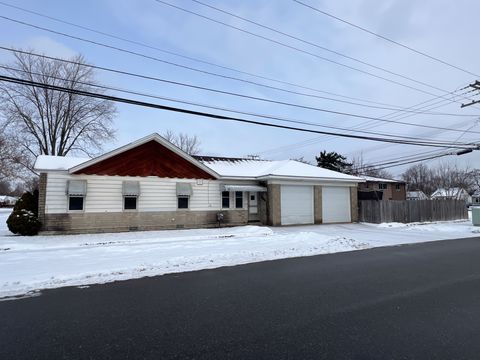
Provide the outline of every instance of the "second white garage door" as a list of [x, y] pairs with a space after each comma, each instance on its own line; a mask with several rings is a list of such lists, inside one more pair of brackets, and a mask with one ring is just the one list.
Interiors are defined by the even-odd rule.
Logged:
[[350, 187], [322, 187], [322, 215], [323, 223], [336, 223], [351, 222], [350, 190]]
[[313, 186], [303, 186], [281, 185], [281, 225], [306, 224], [313, 224], [314, 220], [314, 213]]

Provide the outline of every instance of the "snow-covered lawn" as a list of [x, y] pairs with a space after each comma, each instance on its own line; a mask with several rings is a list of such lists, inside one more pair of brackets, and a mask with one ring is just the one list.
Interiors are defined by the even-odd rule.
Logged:
[[355, 224], [304, 226], [277, 228], [250, 226], [217, 229], [181, 230], [86, 235], [19, 237], [9, 233], [5, 221], [10, 213], [10, 209], [0, 209], [0, 298], [27, 294], [42, 289], [73, 285], [77, 286], [172, 273], [234, 265], [292, 257], [306, 256], [392, 245], [476, 236], [480, 236], [480, 228], [473, 227], [469, 221], [448, 222], [427, 224]]

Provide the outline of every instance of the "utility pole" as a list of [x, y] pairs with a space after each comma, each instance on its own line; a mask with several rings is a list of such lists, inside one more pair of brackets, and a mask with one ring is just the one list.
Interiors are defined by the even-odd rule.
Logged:
[[[466, 88], [470, 88], [472, 89], [471, 92], [475, 92], [480, 94], [480, 81], [476, 80], [475, 82], [467, 86]], [[467, 107], [475, 104], [480, 103], [480, 99], [478, 100], [473, 100], [469, 103], [463, 104], [462, 103], [461, 108]]]

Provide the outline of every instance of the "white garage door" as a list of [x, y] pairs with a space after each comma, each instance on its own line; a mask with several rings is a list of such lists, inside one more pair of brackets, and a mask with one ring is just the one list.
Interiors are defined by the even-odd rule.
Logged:
[[351, 222], [350, 192], [350, 187], [322, 187], [322, 213], [323, 223], [330, 223]]
[[281, 185], [281, 225], [306, 224], [313, 224], [314, 220], [313, 199], [313, 186], [299, 186]]

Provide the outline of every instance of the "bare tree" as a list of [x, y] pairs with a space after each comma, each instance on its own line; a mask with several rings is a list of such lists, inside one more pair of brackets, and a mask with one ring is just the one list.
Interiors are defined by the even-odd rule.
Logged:
[[[24, 165], [31, 169], [35, 156], [42, 154], [64, 156], [70, 153], [84, 153], [88, 155], [92, 155], [101, 150], [103, 144], [114, 137], [112, 122], [116, 111], [113, 103], [106, 100], [97, 99], [64, 92], [10, 83], [0, 83], [0, 111], [4, 118], [4, 124], [6, 135], [27, 151], [28, 159]], [[82, 66], [87, 63], [81, 55], [77, 56], [71, 59], [74, 63], [69, 63], [37, 57], [30, 54], [15, 52], [15, 62], [10, 66], [17, 70], [7, 70], [12, 77], [20, 78], [45, 84], [65, 87], [72, 89], [102, 93], [95, 85], [93, 68]]]
[[192, 136], [184, 133], [175, 134], [172, 130], [167, 130], [163, 135], [164, 138], [185, 152], [190, 155], [197, 155], [201, 150], [200, 146], [202, 144], [196, 135]]
[[388, 179], [392, 179], [393, 175], [385, 169], [379, 169], [372, 165], [367, 164], [364, 160], [362, 155], [351, 159], [350, 164], [349, 173], [353, 175], [364, 175], [368, 176]]
[[0, 135], [0, 181], [4, 180], [6, 181], [16, 179], [25, 178], [26, 175], [23, 166], [21, 165], [27, 163], [27, 157], [24, 150], [20, 147], [20, 149], [17, 145], [13, 140], [9, 138], [2, 132]]
[[412, 166], [405, 171], [402, 176], [403, 180], [407, 183], [409, 190], [422, 190], [425, 194], [430, 195], [437, 189], [442, 188], [446, 189], [459, 188], [463, 188], [469, 192], [471, 192], [475, 189], [476, 181], [475, 175], [476, 171], [472, 171], [467, 168], [459, 168], [456, 164], [450, 163], [442, 163], [433, 169], [424, 164], [420, 164]]
[[469, 192], [473, 192], [475, 183], [470, 170], [467, 168], [459, 168], [456, 164], [448, 162], [443, 162], [433, 170], [434, 183], [437, 188], [443, 188], [447, 189], [456, 188], [463, 188]]
[[305, 159], [304, 158], [303, 156], [299, 157], [290, 159], [292, 160], [306, 164], [311, 165], [313, 165], [312, 162]]

